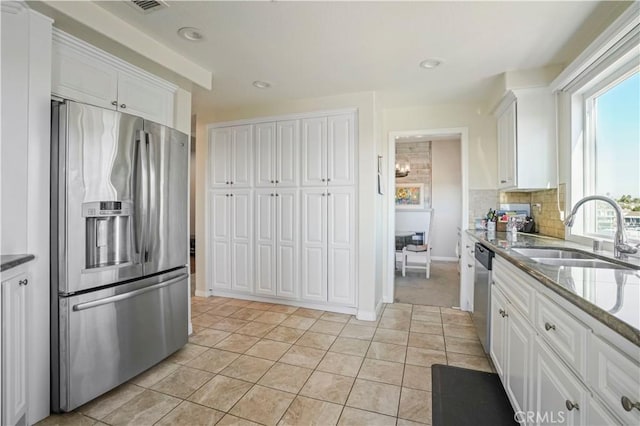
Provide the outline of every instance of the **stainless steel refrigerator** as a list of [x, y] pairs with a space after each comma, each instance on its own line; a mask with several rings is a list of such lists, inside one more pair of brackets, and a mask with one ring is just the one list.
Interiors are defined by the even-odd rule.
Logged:
[[56, 412], [72, 410], [139, 374], [177, 350], [187, 342], [188, 330], [188, 228], [187, 224], [189, 147], [187, 135], [170, 128], [127, 114], [70, 101], [52, 102], [51, 286], [52, 410]]

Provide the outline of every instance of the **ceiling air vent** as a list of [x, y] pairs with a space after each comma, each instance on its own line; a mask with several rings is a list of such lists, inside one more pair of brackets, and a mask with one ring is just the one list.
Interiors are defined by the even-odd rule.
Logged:
[[128, 3], [129, 5], [141, 13], [147, 14], [169, 7], [165, 1], [157, 0], [130, 0]]

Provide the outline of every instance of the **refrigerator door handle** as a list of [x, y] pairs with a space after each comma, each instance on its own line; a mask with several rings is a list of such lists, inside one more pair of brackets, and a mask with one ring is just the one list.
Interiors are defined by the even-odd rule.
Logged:
[[183, 280], [189, 276], [186, 274], [181, 274], [181, 275], [163, 282], [129, 292], [92, 301], [78, 304], [73, 306], [73, 311], [80, 311], [120, 301], [134, 297], [138, 295], [142, 294], [162, 288]]
[[149, 151], [149, 136], [147, 132], [140, 130], [139, 133], [140, 141], [141, 165], [142, 169], [141, 202], [142, 232], [143, 238], [141, 244], [144, 248], [142, 255], [142, 263], [147, 262], [149, 255], [148, 247], [149, 235], [149, 182], [150, 178]]

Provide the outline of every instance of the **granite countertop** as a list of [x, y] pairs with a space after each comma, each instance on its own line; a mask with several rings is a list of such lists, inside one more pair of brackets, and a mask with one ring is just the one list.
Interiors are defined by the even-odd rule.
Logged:
[[14, 255], [0, 255], [0, 261], [1, 265], [0, 268], [0, 272], [3, 272], [20, 265], [35, 259], [35, 256], [31, 254], [16, 254]]
[[620, 263], [620, 260], [615, 259], [612, 252], [593, 253], [589, 247], [568, 241], [528, 234], [518, 233], [515, 241], [505, 232], [489, 232], [468, 230], [467, 233], [488, 246], [499, 255], [525, 272], [599, 321], [640, 347], [640, 257], [629, 257], [623, 260], [631, 269], [616, 269], [573, 267], [541, 264], [512, 250], [516, 248], [555, 247], [576, 249], [590, 253], [615, 263]]

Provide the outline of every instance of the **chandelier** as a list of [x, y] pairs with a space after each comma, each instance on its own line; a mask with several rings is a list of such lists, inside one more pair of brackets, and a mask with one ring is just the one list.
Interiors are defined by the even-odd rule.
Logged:
[[402, 166], [401, 166], [397, 163], [396, 162], [395, 169], [395, 177], [398, 178], [403, 178], [407, 176], [410, 172], [410, 166], [408, 163]]

